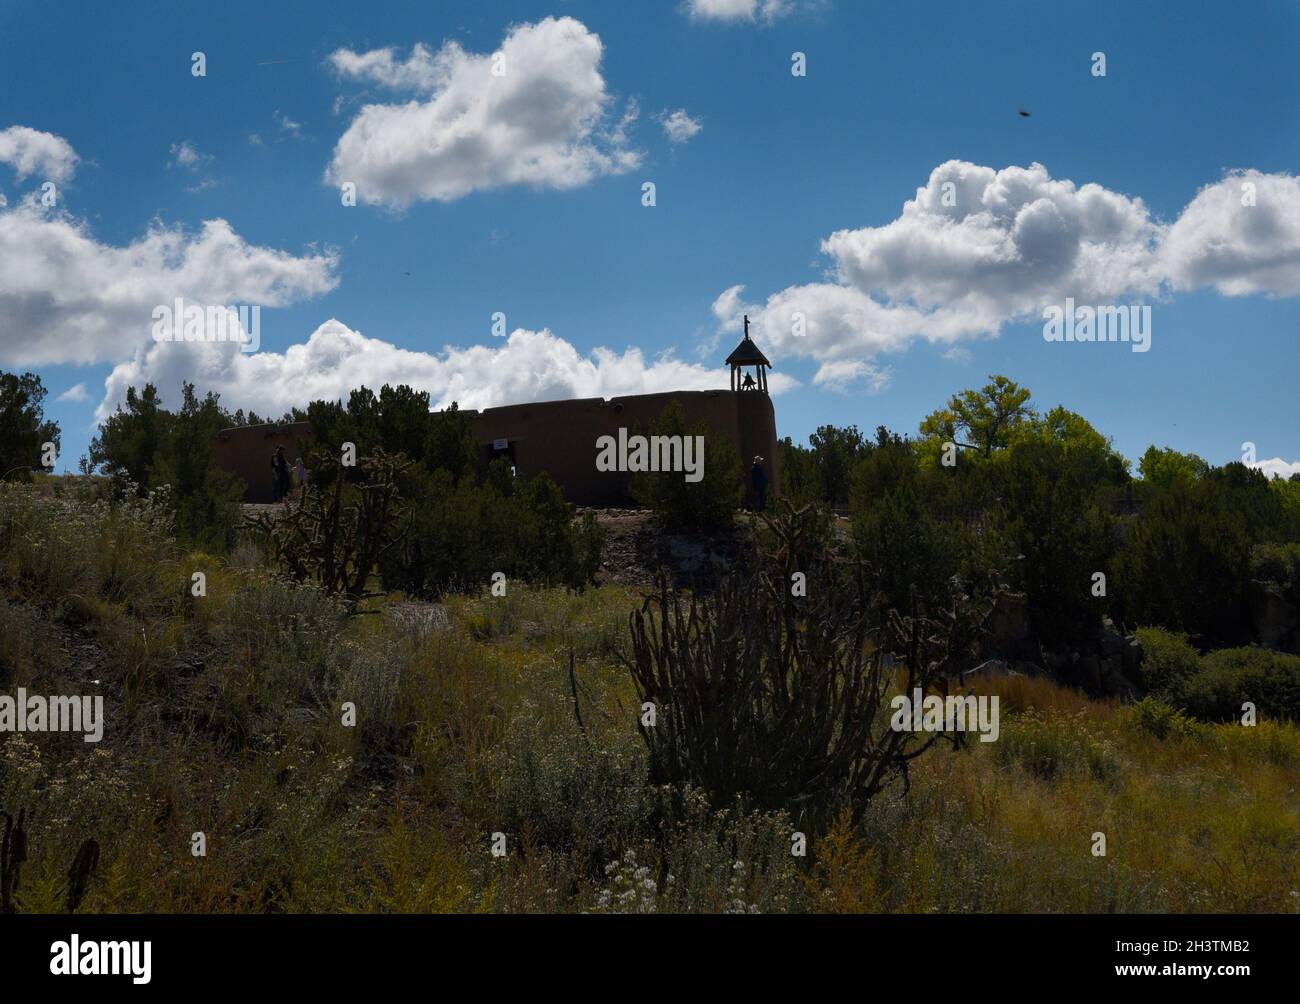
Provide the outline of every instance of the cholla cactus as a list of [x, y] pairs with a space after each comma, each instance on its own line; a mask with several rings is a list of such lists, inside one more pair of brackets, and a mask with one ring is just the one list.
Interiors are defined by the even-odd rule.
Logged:
[[400, 541], [407, 528], [409, 513], [399, 494], [399, 481], [411, 464], [401, 455], [389, 455], [377, 449], [372, 456], [363, 458], [356, 467], [345, 467], [333, 458], [313, 458], [309, 488], [301, 505], [284, 514], [273, 517], [263, 514], [249, 520], [250, 527], [266, 541], [276, 560], [298, 581], [313, 579], [328, 593], [342, 594], [351, 605], [368, 595], [367, 584], [379, 560]]
[[[824, 517], [812, 510], [787, 508], [767, 524], [775, 546], [725, 577], [710, 595], [685, 594], [661, 574], [655, 593], [630, 617], [631, 651], [623, 656], [642, 701], [657, 708], [656, 723], [639, 727], [649, 751], [654, 784], [691, 784], [706, 790], [716, 806], [730, 806], [739, 798], [756, 809], [786, 809], [801, 828], [818, 829], [845, 805], [857, 821], [870, 799], [892, 781], [907, 783], [908, 763], [940, 738], [890, 729], [884, 707], [898, 682], [908, 694], [918, 687], [946, 695], [948, 683], [974, 664], [975, 646], [996, 594], [972, 598], [954, 581], [942, 596], [914, 598], [908, 612], [882, 608], [856, 563], [836, 558], [826, 543]], [[794, 572], [800, 572], [807, 589], [791, 589]]]

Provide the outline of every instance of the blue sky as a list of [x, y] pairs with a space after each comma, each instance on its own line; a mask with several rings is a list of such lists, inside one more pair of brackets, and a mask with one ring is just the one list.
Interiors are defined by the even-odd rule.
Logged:
[[[866, 4], [845, 0], [484, 3], [0, 3], [0, 368], [40, 372], [64, 435], [62, 464], [74, 469], [96, 421], [131, 385], [151, 378], [174, 401], [183, 377], [265, 414], [364, 382], [408, 380], [464, 405], [724, 385], [717, 372], [747, 311], [774, 366], [778, 430], [801, 441], [823, 422], [909, 431], [952, 393], [1001, 372], [1030, 387], [1041, 408], [1060, 403], [1083, 414], [1132, 459], [1153, 442], [1227, 462], [1253, 441], [1260, 457], [1300, 462], [1297, 327], [1300, 320], [1300, 60], [1300, 7], [1293, 3]], [[196, 302], [264, 305], [259, 354], [152, 341], [150, 309], [177, 296]], [[1041, 309], [1070, 295], [1085, 304], [1152, 305], [1152, 347], [1044, 341]], [[960, 205], [903, 208], [923, 187], [938, 197], [945, 179], [956, 183]], [[698, 130], [674, 141], [663, 123], [678, 109]], [[787, 330], [794, 307], [811, 325], [802, 341]], [[339, 183], [355, 177], [359, 204], [342, 206]], [[58, 178], [56, 206], [34, 203], [49, 178]], [[485, 75], [496, 52], [507, 54], [502, 80]], [[505, 313], [509, 338], [492, 337], [495, 311]], [[791, 75], [793, 52], [806, 54], [807, 76]], [[206, 54], [206, 77], [191, 74], [193, 52]], [[1093, 76], [1092, 53], [1105, 53], [1106, 76]], [[1241, 207], [1242, 183], [1254, 185], [1256, 204]], [[643, 183], [654, 182], [656, 205], [642, 205]]]

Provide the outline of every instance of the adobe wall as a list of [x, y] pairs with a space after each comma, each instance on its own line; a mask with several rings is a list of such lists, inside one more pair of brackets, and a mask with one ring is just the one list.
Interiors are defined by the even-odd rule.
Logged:
[[212, 460], [215, 465], [242, 478], [246, 486], [244, 501], [248, 503], [270, 503], [274, 500], [271, 459], [277, 447], [283, 445], [291, 469], [296, 458], [301, 457], [313, 438], [312, 426], [306, 422], [277, 425], [272, 424], [225, 429], [215, 435], [212, 446]]
[[[672, 400], [679, 402], [689, 426], [704, 421], [711, 431], [705, 442], [706, 462], [711, 441], [720, 437], [730, 442], [737, 453], [747, 488], [752, 457], [761, 454], [769, 481], [768, 495], [774, 497], [779, 493], [779, 463], [773, 404], [767, 393], [714, 390], [543, 402], [464, 412], [481, 446], [485, 464], [495, 441], [507, 441], [519, 473], [529, 476], [545, 471], [561, 486], [568, 501], [583, 505], [614, 506], [631, 504], [629, 473], [596, 470], [597, 438], [608, 434], [617, 437], [619, 427], [627, 427], [629, 435], [646, 432]], [[313, 437], [309, 423], [236, 427], [218, 432], [213, 443], [213, 462], [245, 480], [245, 503], [268, 503], [274, 500], [270, 460], [277, 446], [283, 445], [290, 464], [304, 454]]]
[[711, 435], [705, 441], [706, 462], [711, 438], [723, 437], [736, 450], [747, 486], [752, 457], [761, 454], [769, 481], [768, 495], [775, 496], [779, 489], [778, 455], [773, 403], [767, 393], [716, 390], [627, 396], [606, 400], [599, 398], [533, 403], [469, 412], [472, 428], [487, 454], [494, 441], [506, 440], [511, 446], [517, 471], [528, 476], [545, 470], [562, 487], [568, 500], [583, 505], [624, 505], [630, 503], [630, 473], [598, 471], [596, 440], [605, 435], [617, 436], [618, 428], [627, 427], [629, 435], [647, 431], [672, 400], [680, 404], [688, 425], [707, 422]]

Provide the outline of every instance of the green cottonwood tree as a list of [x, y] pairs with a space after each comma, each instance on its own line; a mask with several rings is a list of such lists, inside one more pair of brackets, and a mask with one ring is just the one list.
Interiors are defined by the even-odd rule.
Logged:
[[979, 390], [967, 389], [951, 397], [946, 407], [933, 412], [922, 421], [919, 431], [923, 442], [928, 445], [949, 441], [987, 458], [996, 450], [1007, 447], [1016, 428], [1033, 414], [1029, 404], [1031, 392], [1002, 375], [991, 375], [989, 384]]

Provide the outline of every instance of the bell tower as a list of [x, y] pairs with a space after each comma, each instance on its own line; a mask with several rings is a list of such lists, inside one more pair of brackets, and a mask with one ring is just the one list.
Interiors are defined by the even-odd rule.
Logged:
[[[760, 391], [768, 394], [767, 370], [772, 365], [750, 337], [749, 330], [750, 323], [746, 314], [744, 320], [744, 338], [725, 360], [731, 370], [731, 391]], [[745, 372], [752, 367], [753, 373]]]

